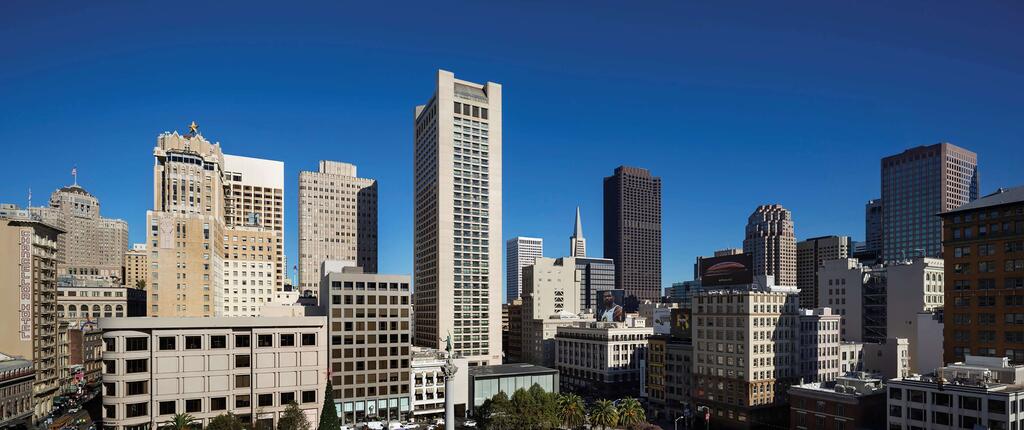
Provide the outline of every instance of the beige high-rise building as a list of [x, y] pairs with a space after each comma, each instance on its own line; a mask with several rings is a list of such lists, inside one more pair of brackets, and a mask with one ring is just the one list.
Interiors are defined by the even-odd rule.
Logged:
[[259, 316], [263, 305], [274, 300], [278, 286], [279, 266], [275, 260], [281, 256], [277, 253], [280, 237], [279, 232], [258, 227], [244, 227], [238, 226], [225, 229], [223, 257], [224, 255], [223, 292], [223, 306], [218, 316]]
[[145, 243], [135, 244], [124, 255], [124, 285], [130, 288], [137, 288], [144, 289], [148, 286], [149, 274], [149, 268], [148, 251]]
[[483, 85], [457, 79], [452, 72], [438, 70], [435, 94], [425, 104], [416, 107], [414, 113], [414, 231], [415, 341], [417, 345], [438, 348], [451, 332], [454, 351], [468, 359], [471, 365], [501, 364], [500, 310], [501, 302], [502, 185], [502, 86], [492, 82]]
[[32, 389], [33, 423], [37, 423], [50, 413], [59, 386], [58, 349], [58, 323], [56, 311], [57, 297], [57, 272], [59, 235], [64, 231], [47, 224], [29, 219], [26, 211], [15, 211], [25, 216], [0, 218], [0, 297], [4, 297], [5, 306], [0, 314], [0, 326], [5, 329], [4, 336], [0, 336], [0, 351], [7, 355], [31, 360], [35, 373]]
[[357, 177], [357, 167], [353, 164], [322, 160], [318, 172], [302, 171], [299, 175], [299, 281], [301, 291], [317, 291], [321, 280], [320, 265], [326, 260], [352, 261], [368, 273], [377, 273], [377, 180]]
[[852, 250], [851, 242], [849, 236], [824, 236], [807, 239], [797, 243], [797, 285], [800, 290], [800, 307], [806, 309], [815, 308], [818, 304], [818, 282], [817, 271], [825, 261], [840, 259], [846, 259], [850, 254]]
[[522, 359], [526, 362], [543, 366], [555, 366], [555, 339], [557, 327], [570, 326], [585, 321], [593, 321], [593, 314], [585, 318], [579, 315], [580, 307], [580, 292], [581, 277], [574, 257], [565, 257], [556, 259], [540, 257], [534, 263], [523, 268], [522, 315]]
[[[225, 226], [230, 229], [242, 228], [247, 236], [259, 240], [261, 249], [264, 243], [273, 254], [271, 271], [275, 275], [272, 289], [281, 290], [285, 282], [286, 274], [284, 251], [284, 162], [224, 154]], [[251, 236], [255, 230], [264, 231], [268, 233]], [[269, 244], [261, 239], [269, 239]], [[233, 268], [236, 262], [231, 262]]]
[[79, 185], [76, 180], [74, 184], [58, 189], [51, 194], [48, 207], [30, 207], [30, 211], [42, 221], [65, 231], [58, 239], [58, 276], [69, 275], [81, 279], [104, 279], [120, 285], [122, 278], [122, 269], [124, 254], [128, 247], [128, 224], [124, 220], [101, 217], [99, 200]]
[[797, 254], [793, 220], [790, 211], [777, 204], [759, 206], [750, 216], [745, 231], [745, 238], [743, 242], [743, 252], [752, 255], [754, 266], [754, 275], [769, 275], [774, 277], [775, 285], [786, 286], [797, 286]]
[[154, 196], [153, 209], [147, 212], [147, 246], [149, 250], [150, 278], [147, 284], [149, 316], [215, 316], [222, 305], [223, 259], [223, 240], [225, 232], [223, 165], [224, 157], [219, 143], [212, 143], [200, 134], [194, 122], [189, 133], [181, 135], [176, 132], [166, 132], [157, 137], [157, 145], [154, 149]]

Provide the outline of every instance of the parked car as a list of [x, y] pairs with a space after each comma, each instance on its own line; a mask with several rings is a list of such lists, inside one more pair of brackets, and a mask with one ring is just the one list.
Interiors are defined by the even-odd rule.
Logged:
[[366, 428], [372, 430], [384, 430], [384, 423], [383, 423], [379, 421], [371, 421], [366, 424]]
[[468, 419], [463, 423], [464, 427], [475, 428], [477, 424], [475, 420], [469, 419]]

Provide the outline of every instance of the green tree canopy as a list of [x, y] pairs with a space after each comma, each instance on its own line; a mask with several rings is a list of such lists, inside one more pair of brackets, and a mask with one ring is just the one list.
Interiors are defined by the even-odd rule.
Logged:
[[294, 401], [289, 403], [278, 422], [277, 430], [310, 430], [311, 425], [305, 415]]
[[586, 423], [586, 409], [585, 404], [582, 398], [575, 394], [560, 395], [558, 400], [559, 418], [562, 426], [570, 430], [574, 430], [582, 428]]
[[208, 430], [243, 430], [243, 424], [234, 414], [226, 413], [227, 414], [222, 414], [215, 417], [211, 420], [206, 428]]
[[618, 410], [619, 419], [617, 423], [631, 429], [646, 424], [646, 418], [643, 406], [634, 398], [630, 397], [622, 400], [619, 405]]
[[595, 402], [591, 409], [590, 420], [592, 426], [599, 426], [603, 429], [607, 429], [609, 427], [614, 427], [618, 425], [619, 418], [618, 411], [614, 404], [611, 401], [602, 399]]
[[340, 422], [334, 402], [333, 391], [333, 387], [329, 378], [328, 378], [323, 406], [320, 416], [319, 424], [318, 428], [321, 430], [336, 430], [340, 428]]

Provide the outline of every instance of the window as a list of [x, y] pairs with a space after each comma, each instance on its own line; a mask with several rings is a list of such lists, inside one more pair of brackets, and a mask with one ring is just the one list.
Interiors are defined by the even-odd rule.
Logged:
[[248, 388], [250, 385], [250, 375], [246, 374], [235, 375], [235, 388]]
[[235, 335], [235, 348], [250, 347], [250, 335]]
[[226, 410], [226, 397], [215, 397], [210, 399], [210, 410], [215, 411]]
[[[295, 339], [294, 334], [281, 334], [279, 341], [280, 342], [279, 346], [284, 347], [290, 347], [295, 345]], [[269, 346], [271, 345], [266, 345]]]
[[148, 415], [148, 402], [141, 402], [143, 403], [126, 404], [126, 418], [138, 417]]
[[[133, 337], [126, 339], [126, 351], [144, 351], [148, 349], [148, 337]], [[109, 348], [108, 351], [112, 351]]]
[[918, 390], [907, 390], [908, 398], [909, 402], [920, 403], [925, 403], [925, 392]]
[[258, 406], [262, 407], [265, 406], [273, 406], [273, 394], [258, 394]]
[[116, 396], [116, 384], [112, 383], [103, 383], [103, 386], [104, 390], [103, 395], [108, 396]]
[[135, 359], [131, 360], [125, 360], [126, 368], [126, 373], [139, 373], [147, 371], [147, 359]]
[[258, 335], [257, 338], [258, 339], [257, 344], [258, 347], [273, 347], [273, 336], [268, 334], [264, 335]]
[[988, 409], [989, 413], [1006, 414], [1006, 402], [1002, 400], [992, 399], [988, 399]]
[[305, 333], [307, 334], [302, 334], [301, 341], [303, 346], [315, 346], [316, 344], [316, 334], [310, 333]]
[[196, 412], [201, 412], [202, 407], [202, 403], [201, 399], [190, 399], [185, 401], [185, 412], [189, 413]]
[[176, 350], [176, 338], [172, 336], [170, 337], [159, 337], [159, 350], [163, 351], [166, 350]]
[[941, 412], [932, 412], [932, 422], [939, 425], [952, 426], [952, 419], [950, 413]]
[[902, 389], [893, 387], [889, 389], [889, 398], [891, 399], [902, 400]]
[[316, 398], [316, 391], [314, 390], [309, 390], [307, 391], [303, 391], [302, 394], [302, 403], [314, 403], [317, 401]]
[[235, 355], [235, 368], [247, 368], [251, 366], [250, 355]]
[[293, 392], [285, 392], [280, 394], [280, 405], [288, 405], [293, 402], [295, 402], [295, 393]]
[[226, 336], [220, 335], [210, 336], [210, 349], [222, 349], [226, 348]]
[[235, 398], [236, 408], [248, 408], [250, 405], [250, 395], [236, 395]]
[[110, 352], [115, 352], [116, 350], [116, 339], [112, 338], [105, 338], [103, 339], [105, 346], [105, 351]]
[[961, 409], [974, 410], [980, 410], [980, 399], [976, 397], [960, 396], [959, 399], [959, 406]]
[[175, 414], [175, 401], [160, 401], [159, 404], [159, 415], [171, 415]]
[[147, 394], [146, 386], [149, 381], [132, 381], [130, 382], [126, 382], [126, 392], [128, 396], [136, 395], [140, 395]]
[[202, 336], [185, 336], [185, 347], [187, 350], [200, 349], [202, 348]]
[[902, 417], [902, 407], [897, 405], [890, 405], [889, 407], [890, 411], [889, 412], [889, 416], [894, 417]]

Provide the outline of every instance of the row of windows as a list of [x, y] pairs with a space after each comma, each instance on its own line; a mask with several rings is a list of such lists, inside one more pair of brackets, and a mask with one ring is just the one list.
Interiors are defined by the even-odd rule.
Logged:
[[[173, 351], [178, 349], [179, 339], [183, 337], [184, 350], [197, 350], [203, 348], [203, 335], [187, 335], [183, 336], [158, 336], [158, 351]], [[143, 351], [148, 350], [149, 337], [131, 337], [125, 339], [125, 351]], [[208, 341], [209, 349], [227, 349], [227, 335], [210, 335]], [[279, 334], [278, 339], [278, 346], [285, 347], [296, 346], [296, 334]], [[270, 334], [257, 335], [257, 347], [274, 347], [274, 335]], [[303, 333], [299, 337], [302, 346], [315, 346], [317, 342], [317, 333]], [[234, 335], [234, 348], [250, 348], [250, 335]], [[104, 338], [106, 351], [112, 352], [116, 351], [116, 338]]]

